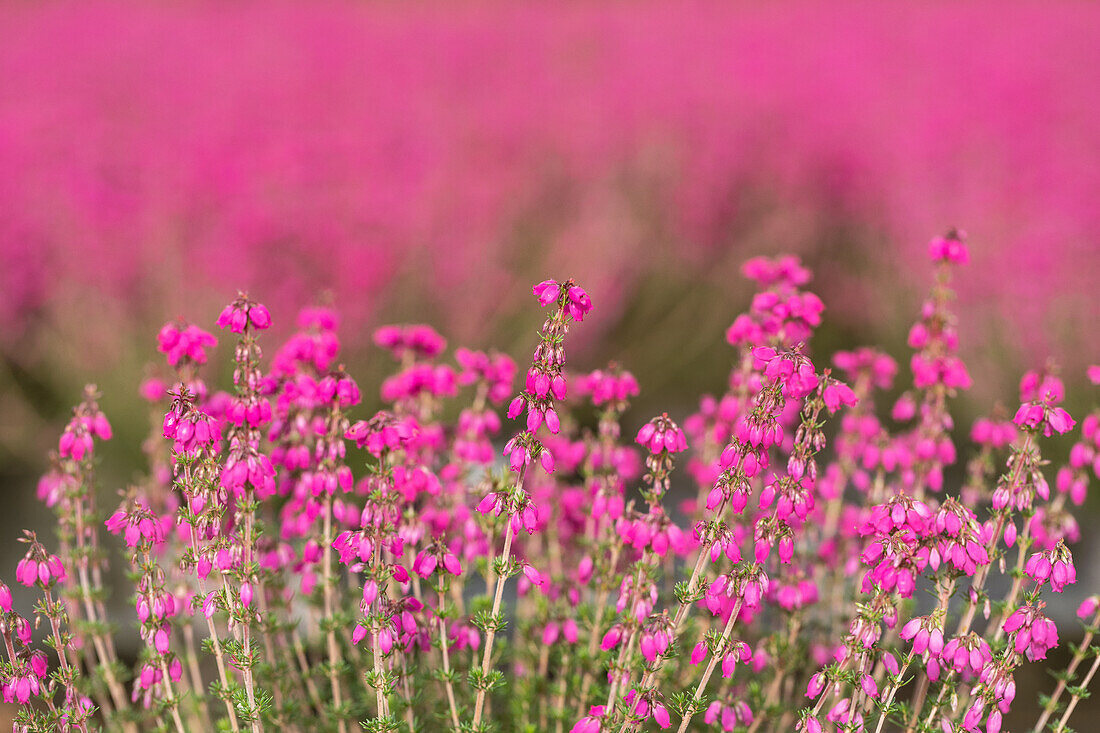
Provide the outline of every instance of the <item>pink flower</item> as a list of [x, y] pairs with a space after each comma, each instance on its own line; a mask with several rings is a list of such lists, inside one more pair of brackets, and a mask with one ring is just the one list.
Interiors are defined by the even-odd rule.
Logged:
[[604, 714], [605, 709], [603, 705], [591, 707], [588, 715], [582, 718], [571, 728], [570, 733], [600, 733], [601, 729], [601, 720]]
[[964, 242], [965, 232], [954, 230], [942, 237], [936, 237], [929, 243], [929, 250], [930, 258], [935, 262], [945, 262], [960, 265], [966, 265], [969, 261], [969, 252]]
[[526, 449], [520, 445], [513, 445], [510, 449], [506, 444], [506, 455], [508, 456], [510, 469], [515, 472], [521, 471], [529, 459], [529, 455]]
[[429, 577], [436, 569], [438, 562], [437, 556], [423, 549], [416, 557], [413, 563], [413, 572], [425, 579]]
[[579, 322], [583, 321], [584, 316], [588, 314], [592, 308], [592, 304], [591, 300], [585, 291], [580, 286], [571, 286], [567, 292], [568, 300], [567, 309], [570, 315], [575, 321]]
[[207, 360], [206, 349], [215, 346], [217, 342], [213, 335], [193, 325], [170, 322], [163, 327], [158, 337], [158, 347], [161, 352], [166, 354], [169, 365], [174, 367], [180, 364], [185, 359], [198, 364], [205, 364]]
[[810, 678], [805, 695], [812, 700], [820, 696], [827, 686], [827, 680], [825, 676], [822, 672], [817, 672]]
[[83, 423], [79, 423], [75, 426], [71, 424], [62, 434], [59, 440], [59, 454], [63, 457], [70, 457], [75, 461], [82, 461], [84, 456], [92, 453], [94, 445], [92, 436]]
[[166, 629], [162, 628], [157, 630], [154, 636], [154, 646], [158, 654], [164, 655], [168, 653], [169, 647], [169, 635]]
[[658, 655], [652, 634], [646, 634], [643, 635], [639, 644], [640, 649], [644, 658], [650, 663], [654, 662]]
[[258, 303], [253, 303], [248, 311], [249, 319], [254, 327], [258, 330], [264, 330], [269, 328], [271, 324], [271, 317], [267, 308], [263, 305]]
[[217, 320], [216, 324], [219, 328], [228, 329], [235, 333], [243, 333], [245, 327], [248, 321], [247, 310], [239, 306], [237, 302], [229, 305], [222, 311]]
[[539, 457], [540, 463], [544, 471], [548, 474], [552, 474], [555, 469], [555, 461], [552, 453], [548, 448], [543, 447], [540, 452]]
[[498, 494], [493, 491], [484, 497], [479, 503], [477, 507], [477, 511], [482, 514], [493, 513], [499, 515], [502, 509], [502, 503]]
[[1044, 403], [1033, 402], [1022, 404], [1013, 419], [1014, 424], [1024, 428], [1037, 428], [1041, 426], [1046, 437], [1050, 437], [1054, 433], [1063, 434], [1072, 429], [1077, 423], [1066, 410], [1060, 407], [1053, 407]]
[[872, 676], [868, 674], [864, 674], [860, 679], [860, 684], [862, 689], [869, 697], [874, 698], [878, 696], [878, 688]]
[[31, 554], [36, 552], [33, 547], [31, 551], [17, 563], [16, 574], [16, 580], [29, 588], [37, 583], [47, 587], [58, 581], [64, 581], [67, 576], [65, 569], [60, 559], [56, 556], [45, 554], [41, 560], [33, 559]]
[[1003, 627], [1005, 632], [1013, 635], [1013, 645], [1016, 652], [1025, 655], [1032, 661], [1045, 659], [1047, 651], [1058, 644], [1057, 630], [1053, 622], [1041, 614], [1036, 606], [1024, 606], [1013, 612], [1006, 620]]
[[48, 672], [48, 664], [46, 655], [41, 652], [36, 652], [30, 656], [30, 664], [32, 671], [38, 679], [44, 679]]
[[461, 575], [462, 570], [460, 561], [456, 555], [450, 552], [443, 554], [442, 563], [447, 572], [455, 576]]
[[986, 665], [992, 661], [992, 653], [987, 642], [979, 636], [973, 632], [965, 636], [952, 639], [945, 644], [941, 657], [945, 664], [953, 668], [967, 679], [979, 676]]
[[671, 723], [669, 713], [666, 707], [661, 703], [656, 703], [653, 705], [652, 716], [653, 718], [660, 728], [665, 729], [669, 728]]
[[654, 455], [665, 452], [674, 453], [685, 451], [688, 447], [685, 435], [678, 425], [668, 417], [667, 413], [648, 421], [639, 431], [636, 437], [636, 442], [649, 450]]
[[544, 587], [546, 580], [543, 575], [532, 566], [526, 563], [523, 567], [522, 571], [525, 577], [534, 585], [538, 587]]
[[1062, 592], [1065, 586], [1076, 582], [1076, 572], [1070, 552], [1063, 542], [1059, 541], [1058, 545], [1053, 549], [1031, 555], [1025, 565], [1024, 572], [1040, 586], [1049, 579], [1053, 592]]
[[41, 689], [38, 677], [24, 674], [15, 678], [4, 685], [4, 699], [9, 703], [15, 700], [24, 705], [28, 703], [32, 695], [37, 696]]
[[560, 420], [555, 410], [551, 407], [546, 410], [544, 418], [548, 429], [552, 434], [558, 434], [560, 430]]
[[420, 324], [403, 326], [393, 325], [382, 326], [376, 330], [373, 337], [376, 344], [390, 351], [395, 359], [402, 360], [406, 354], [410, 354], [420, 359], [429, 359], [443, 352], [446, 346], [446, 340], [430, 326]]
[[557, 300], [560, 294], [560, 286], [555, 280], [545, 280], [534, 286], [533, 293], [538, 300], [540, 306], [544, 307]]
[[830, 380], [830, 383], [825, 388], [822, 395], [823, 400], [829, 412], [835, 414], [842, 404], [849, 407], [854, 406], [857, 402], [857, 398], [852, 389], [845, 384], [837, 381]]
[[1060, 407], [1052, 407], [1047, 416], [1047, 420], [1050, 430], [1059, 434], [1063, 434], [1069, 431], [1076, 425], [1076, 421], [1072, 418], [1066, 410]]

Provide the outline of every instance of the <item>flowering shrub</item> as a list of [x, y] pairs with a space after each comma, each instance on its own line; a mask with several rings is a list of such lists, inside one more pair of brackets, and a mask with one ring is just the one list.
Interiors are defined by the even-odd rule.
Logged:
[[[501, 354], [458, 349], [451, 365], [443, 337], [428, 326], [388, 326], [374, 336], [397, 366], [380, 390], [390, 408], [352, 423], [361, 389], [338, 360], [337, 315], [327, 308], [303, 310], [297, 332], [266, 363], [259, 340], [272, 321], [266, 308], [241, 294], [216, 321], [236, 342], [232, 394], [208, 388], [202, 371], [216, 336], [191, 323], [168, 323], [157, 340], [173, 376], [141, 385], [155, 415], [147, 475], [104, 512], [97, 489], [97, 445], [112, 433], [91, 386], [65, 429], [39, 495], [58, 515], [58, 537], [44, 542], [30, 532], [13, 578], [41, 596], [29, 618], [0, 584], [3, 695], [19, 705], [14, 730], [176, 730], [565, 731], [588, 733], [663, 728], [735, 731], [998, 731], [1016, 693], [1014, 674], [1022, 665], [1043, 660], [1060, 639], [1044, 603], [1077, 579], [1069, 547], [1081, 534], [1068, 509], [1084, 500], [1091, 473], [1100, 473], [1100, 410], [1082, 419], [1080, 439], [1050, 484], [1041, 451], [1046, 440], [1075, 430], [1058, 377], [1049, 371], [1024, 376], [1016, 416], [993, 414], [972, 426], [973, 451], [961, 471], [948, 402], [972, 380], [958, 354], [950, 279], [969, 251], [954, 231], [930, 246], [936, 283], [910, 333], [912, 386], [892, 407], [893, 428], [879, 417], [874, 401], [897, 376], [895, 360], [871, 348], [837, 354], [831, 368], [815, 361], [809, 346], [825, 305], [807, 289], [811, 276], [795, 257], [750, 260], [743, 269], [760, 291], [725, 335], [736, 352], [725, 395], [704, 397], [682, 424], [662, 413], [625, 438], [620, 423], [640, 385], [618, 364], [581, 376], [565, 371], [569, 339], [594, 307], [586, 291], [572, 280], [540, 282], [532, 291], [546, 314], [522, 387], [511, 392], [517, 365]], [[1100, 598], [1092, 596], [1078, 610], [1088, 632], [1045, 704], [1035, 729], [1062, 730], [1100, 664], [1091, 643], [1100, 615]], [[142, 648], [136, 660], [122, 659], [104, 602], [109, 547], [123, 547]], [[998, 574], [1007, 578], [1005, 595], [991, 592]]]

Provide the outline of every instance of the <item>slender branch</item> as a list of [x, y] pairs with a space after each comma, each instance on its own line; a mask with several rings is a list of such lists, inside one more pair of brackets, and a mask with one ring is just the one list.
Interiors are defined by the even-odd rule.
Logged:
[[[1060, 698], [1067, 686], [1067, 681], [1073, 679], [1077, 669], [1084, 658], [1086, 653], [1089, 649], [1094, 635], [1092, 631], [1088, 630], [1076, 651], [1064, 675], [1059, 681], [1054, 691], [1050, 697], [1041, 715], [1033, 729], [1033, 733], [1040, 733], [1044, 728], [1056, 709]], [[1096, 613], [1090, 623], [1090, 628], [1094, 628], [1100, 621], [1100, 612]]]
[[339, 733], [346, 733], [347, 728], [342, 709], [342, 691], [339, 676], [339, 670], [343, 662], [334, 627], [332, 560], [332, 508], [333, 500], [331, 494], [326, 494], [323, 509], [323, 574], [324, 614], [328, 655], [328, 667], [334, 707], [337, 715]]
[[452, 725], [455, 730], [460, 729], [460, 724], [451, 673], [446, 623], [444, 616], [445, 610], [445, 592], [441, 578], [439, 587], [437, 588], [439, 601], [437, 626], [439, 630], [443, 667], [443, 678]]
[[[510, 518], [505, 527], [505, 537], [504, 546], [499, 560], [501, 567], [500, 573], [496, 574], [495, 581], [495, 591], [490, 623], [487, 630], [485, 646], [480, 669], [482, 678], [482, 684], [479, 689], [476, 697], [473, 724], [475, 729], [479, 726], [482, 718], [487, 690], [485, 683], [491, 667], [491, 655], [496, 634], [497, 618], [502, 602], [503, 591], [509, 572], [513, 534]], [[522, 483], [522, 473], [519, 481]]]
[[730, 634], [740, 611], [742, 602], [739, 596], [723, 630], [720, 642], [712, 655], [693, 696], [692, 703], [686, 710], [677, 733], [685, 733], [694, 714], [695, 705], [701, 697], [717, 664], [723, 650], [728, 642]]
[[[1074, 693], [1070, 702], [1066, 710], [1060, 719], [1054, 733], [1061, 733], [1066, 730], [1066, 725], [1075, 708], [1082, 697]], [[1084, 679], [1079, 687], [1087, 688], [1100, 666], [1100, 654], [1095, 659]]]

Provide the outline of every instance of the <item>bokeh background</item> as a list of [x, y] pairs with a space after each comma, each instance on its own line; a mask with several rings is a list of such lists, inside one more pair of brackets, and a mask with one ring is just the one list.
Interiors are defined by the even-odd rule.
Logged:
[[[796, 252], [816, 271], [814, 287], [828, 306], [816, 353], [876, 342], [906, 364], [905, 334], [930, 279], [925, 243], [952, 225], [968, 230], [973, 257], [958, 281], [962, 350], [977, 384], [956, 406], [962, 430], [999, 400], [1012, 408], [1019, 373], [1056, 359], [1069, 388], [1068, 408], [1078, 415], [1095, 399], [1082, 374], [1100, 353], [1100, 5], [1087, 2], [634, 2], [428, 3], [320, 1], [123, 3], [0, 3], [0, 488], [6, 507], [0, 550], [4, 568], [14, 565], [16, 529], [49, 525], [33, 501], [33, 485], [84, 382], [97, 382], [118, 437], [106, 448], [105, 485], [118, 487], [142, 467], [139, 447], [149, 423], [136, 389], [161, 323], [180, 315], [207, 327], [240, 287], [270, 306], [275, 322], [271, 343], [290, 330], [297, 308], [323, 301], [341, 309], [348, 367], [372, 396], [388, 362], [369, 346], [372, 327], [392, 321], [430, 321], [455, 345], [496, 346], [523, 361], [538, 322], [529, 285], [548, 276], [578, 278], [596, 304], [570, 355], [575, 368], [596, 368], [615, 358], [636, 373], [644, 391], [633, 420], [664, 409], [683, 417], [703, 392], [721, 390], [731, 355], [722, 333], [751, 295], [737, 268], [751, 255]], [[1100, 573], [1085, 569], [1081, 583], [1099, 589]]]

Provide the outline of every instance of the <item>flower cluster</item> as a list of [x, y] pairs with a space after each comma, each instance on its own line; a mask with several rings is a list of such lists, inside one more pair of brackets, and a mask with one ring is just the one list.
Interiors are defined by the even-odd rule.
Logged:
[[[241, 292], [216, 321], [235, 337], [231, 392], [207, 386], [203, 367], [214, 338], [195, 326], [171, 323], [160, 334], [164, 363], [141, 391], [153, 407], [147, 476], [137, 476], [102, 513], [97, 446], [113, 434], [90, 386], [63, 433], [38, 492], [59, 518], [56, 550], [26, 534], [27, 552], [14, 567], [15, 592], [0, 583], [0, 630], [8, 652], [0, 671], [4, 700], [18, 704], [16, 730], [326, 731], [533, 730], [630, 733], [644, 729], [840, 732], [898, 729], [997, 733], [1016, 696], [1016, 678], [1024, 665], [1045, 659], [1064, 636], [1046, 609], [1078, 580], [1070, 547], [1080, 533], [1068, 506], [1085, 500], [1100, 449], [1100, 412], [1087, 415], [1051, 490], [1041, 449], [1078, 426], [1062, 405], [1066, 386], [1050, 369], [1024, 375], [1015, 420], [996, 412], [973, 423], [974, 450], [961, 473], [944, 470], [960, 459], [949, 400], [971, 380], [959, 355], [949, 278], [969, 257], [961, 233], [953, 232], [930, 245], [937, 283], [910, 335], [914, 386], [888, 410], [881, 401], [898, 376], [895, 360], [870, 347], [839, 353], [828, 364], [811, 343], [824, 311], [798, 258], [754, 259], [743, 270], [759, 291], [726, 335], [737, 351], [723, 393], [703, 396], [694, 414], [641, 420], [628, 412], [639, 382], [618, 363], [580, 375], [565, 371], [570, 330], [590, 316], [592, 300], [574, 280], [545, 280], [532, 290], [546, 314], [526, 374], [499, 351], [454, 350], [428, 325], [383, 326], [374, 342], [394, 357], [394, 372], [367, 398], [340, 358], [339, 321], [330, 308], [307, 308], [287, 341], [266, 360], [259, 342], [271, 333], [270, 311]], [[1057, 715], [1062, 730], [1098, 665], [1077, 685], [1077, 668], [1091, 657], [1100, 603], [1092, 596], [1079, 607], [1087, 637], [1044, 705], [1041, 727]], [[111, 547], [123, 551], [137, 625], [125, 648], [105, 604]], [[503, 437], [502, 408], [519, 429]], [[37, 627], [53, 655], [38, 647]]]

